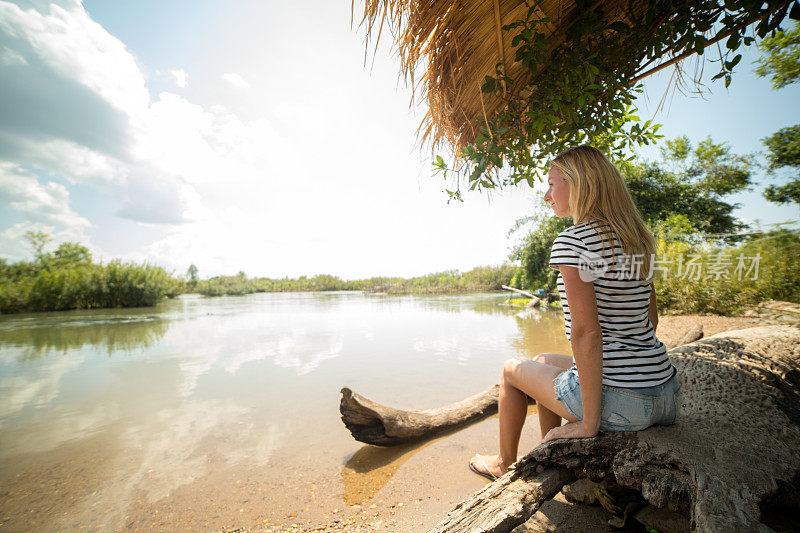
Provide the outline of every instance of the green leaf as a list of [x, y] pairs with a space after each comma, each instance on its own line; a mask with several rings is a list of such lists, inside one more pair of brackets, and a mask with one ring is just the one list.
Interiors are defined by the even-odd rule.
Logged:
[[741, 53], [736, 55], [733, 60], [725, 62], [725, 68], [730, 71], [731, 70], [738, 64], [742, 57]]
[[702, 55], [707, 42], [706, 38], [702, 35], [695, 35], [694, 40], [694, 49], [697, 54]]
[[497, 80], [492, 77], [487, 75], [481, 88], [482, 93], [492, 93], [496, 90], [497, 84]]

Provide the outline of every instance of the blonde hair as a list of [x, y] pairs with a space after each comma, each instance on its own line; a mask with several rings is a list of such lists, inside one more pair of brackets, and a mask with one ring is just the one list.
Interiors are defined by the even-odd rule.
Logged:
[[[653, 236], [646, 227], [625, 183], [616, 167], [598, 150], [592, 146], [582, 145], [564, 151], [551, 161], [551, 165], [559, 170], [570, 189], [569, 202], [575, 224], [594, 221], [608, 224], [619, 239], [624, 253], [632, 257], [641, 256], [642, 260], [640, 275], [640, 279], [647, 279], [656, 245]], [[613, 248], [613, 238], [598, 227], [603, 236], [605, 251], [605, 242], [611, 243]]]

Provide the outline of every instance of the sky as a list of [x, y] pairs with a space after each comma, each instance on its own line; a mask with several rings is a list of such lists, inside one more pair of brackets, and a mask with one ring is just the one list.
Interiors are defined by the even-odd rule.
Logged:
[[[79, 241], [102, 261], [120, 258], [159, 265], [181, 275], [194, 263], [201, 278], [244, 271], [250, 276], [291, 277], [329, 273], [349, 280], [373, 276], [408, 276], [503, 263], [520, 235], [507, 235], [516, 220], [542, 208], [543, 187], [522, 187], [484, 194], [465, 194], [465, 202], [448, 202], [447, 183], [431, 171], [430, 148], [420, 148], [416, 132], [426, 108], [411, 101], [411, 90], [398, 75], [399, 62], [388, 34], [365, 57], [364, 30], [358, 27], [359, 2], [352, 28], [349, 2], [311, 1], [157, 1], [117, 2], [108, 0], [0, 1], [0, 257], [14, 261], [32, 256], [24, 233], [45, 230], [58, 242]], [[662, 109], [657, 109], [672, 69], [649, 78], [638, 104], [642, 118], [654, 118], [669, 139], [685, 133], [695, 144], [709, 136], [742, 154], [763, 150], [761, 138], [800, 121], [800, 83], [777, 91], [753, 73], [756, 49], [749, 47], [727, 91], [720, 80], [709, 82], [702, 97], [671, 92]], [[783, 179], [758, 171], [754, 190], [729, 198], [741, 204], [735, 214], [748, 222], [767, 225], [800, 219], [798, 208], [769, 204], [760, 196], [764, 185]], [[658, 147], [641, 149], [642, 158], [657, 159]], [[706, 80], [716, 71], [708, 64]]]

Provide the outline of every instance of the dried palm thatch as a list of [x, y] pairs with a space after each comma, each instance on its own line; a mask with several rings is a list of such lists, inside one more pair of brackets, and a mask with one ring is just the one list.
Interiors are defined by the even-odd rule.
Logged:
[[[401, 72], [416, 93], [420, 91], [427, 102], [428, 111], [419, 127], [421, 145], [430, 140], [432, 149], [446, 141], [457, 155], [461, 148], [473, 142], [478, 134], [476, 124], [485, 124], [490, 133], [489, 119], [507, 106], [510, 97], [521, 95], [508, 94], [506, 84], [515, 91], [528, 91], [526, 98], [536, 92], [537, 80], [531, 80], [531, 70], [515, 60], [515, 48], [511, 43], [521, 28], [504, 30], [503, 26], [525, 18], [533, 11], [532, 17], [542, 21], [548, 40], [544, 63], [536, 69], [538, 76], [547, 76], [548, 55], [565, 40], [579, 14], [587, 10], [601, 12], [606, 20], [641, 26], [645, 21], [654, 28], [671, 21], [665, 13], [644, 17], [655, 2], [644, 0], [599, 0], [591, 3], [563, 0], [366, 0], [362, 23], [366, 28], [368, 41], [377, 32], [378, 41], [386, 25], [394, 37], [401, 61]], [[628, 57], [620, 67], [631, 84], [690, 55], [682, 50], [660, 50], [653, 54], [652, 43], [642, 42], [632, 71]], [[480, 90], [485, 78], [500, 73], [514, 81], [503, 85], [501, 98], [489, 98]], [[749, 25], [790, 3], [773, 1], [769, 6], [753, 13], [746, 21]], [[740, 18], [736, 20], [737, 28], [725, 28], [707, 41], [706, 46], [728, 37], [733, 31], [742, 30]], [[678, 1], [685, 13], [694, 9], [692, 2]]]

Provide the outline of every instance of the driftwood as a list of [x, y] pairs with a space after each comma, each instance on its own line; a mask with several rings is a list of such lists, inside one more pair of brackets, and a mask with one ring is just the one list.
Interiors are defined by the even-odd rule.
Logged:
[[485, 417], [497, 412], [499, 384], [480, 393], [445, 407], [420, 411], [404, 411], [380, 405], [357, 394], [347, 387], [341, 389], [342, 398], [340, 404], [340, 410], [344, 424], [356, 440], [370, 444], [388, 446], [404, 443], [431, 437]]
[[[496, 413], [497, 409], [499, 385], [495, 385], [482, 392], [448, 406], [420, 411], [405, 411], [381, 405], [362, 396], [345, 387], [341, 389], [340, 411], [342, 420], [355, 439], [368, 444], [388, 446], [430, 438], [445, 432]], [[698, 324], [685, 333], [677, 345], [685, 344], [701, 338], [703, 334], [702, 324]]]
[[[692, 528], [698, 531], [773, 531], [762, 521], [780, 520], [780, 513], [796, 521], [800, 508], [800, 335], [799, 329], [788, 326], [768, 326], [725, 332], [670, 351], [670, 358], [678, 369], [681, 386], [681, 411], [676, 425], [656, 426], [640, 432], [609, 432], [590, 439], [559, 440], [539, 445], [514, 465], [514, 469], [457, 506], [433, 531], [508, 531], [527, 521], [558, 484], [572, 475], [593, 480], [611, 479], [620, 486], [640, 491], [644, 499], [655, 507], [667, 508], [690, 517]], [[518, 487], [537, 487], [542, 487], [532, 496]]]
[[522, 290], [511, 287], [505, 285], [501, 285], [502, 288], [511, 291], [513, 291], [528, 297], [534, 299], [534, 298], [538, 300], [538, 297], [527, 291]]

